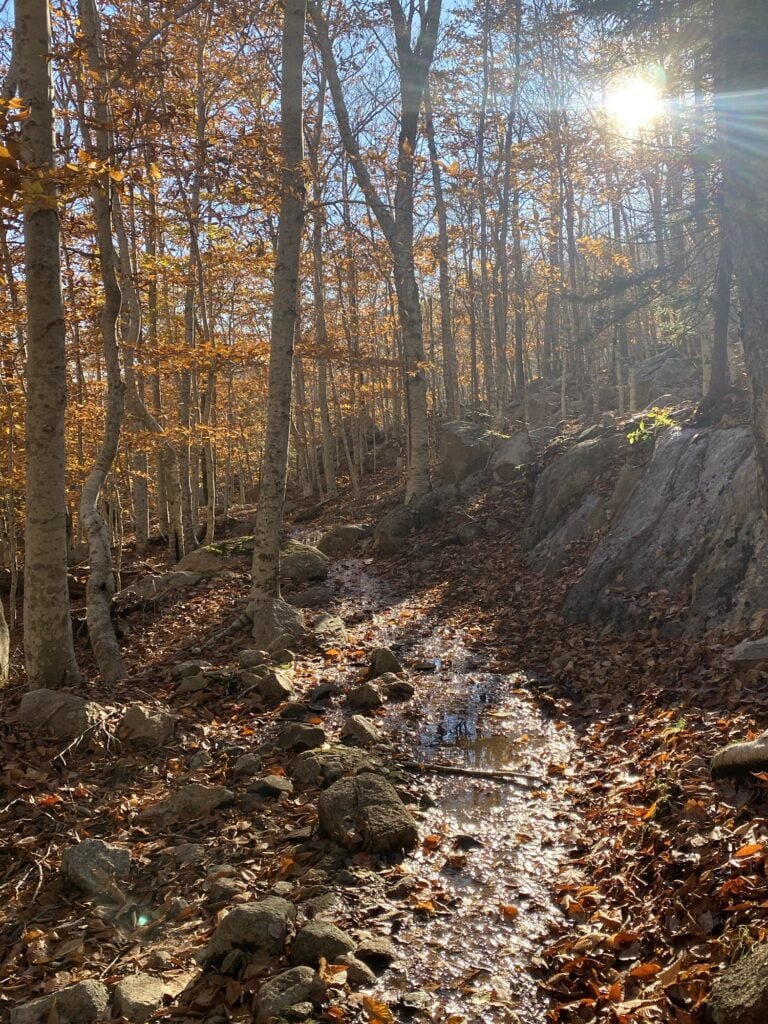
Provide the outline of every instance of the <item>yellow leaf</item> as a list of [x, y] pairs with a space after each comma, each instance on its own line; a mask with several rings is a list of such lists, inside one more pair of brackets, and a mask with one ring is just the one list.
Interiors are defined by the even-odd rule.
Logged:
[[363, 1001], [364, 1008], [368, 1016], [369, 1024], [396, 1024], [394, 1016], [386, 1004], [365, 995]]
[[152, 162], [149, 167], [149, 172], [150, 176], [154, 181], [159, 182], [162, 178], [162, 173], [156, 163]]

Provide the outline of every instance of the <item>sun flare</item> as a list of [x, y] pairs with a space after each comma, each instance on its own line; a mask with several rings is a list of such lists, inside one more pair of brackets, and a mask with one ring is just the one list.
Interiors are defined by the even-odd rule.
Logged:
[[640, 75], [633, 75], [616, 80], [610, 84], [606, 92], [604, 104], [606, 112], [626, 134], [634, 135], [660, 117], [665, 108], [659, 87], [651, 78]]

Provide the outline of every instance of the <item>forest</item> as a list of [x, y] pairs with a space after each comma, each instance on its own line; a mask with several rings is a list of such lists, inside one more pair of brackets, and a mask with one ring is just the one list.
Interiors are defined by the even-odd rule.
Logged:
[[15, 1024], [163, 1021], [335, 1024], [766, 1024], [768, 1020], [768, 236], [768, 5], [762, 0], [261, 0], [0, 0], [0, 1019]]

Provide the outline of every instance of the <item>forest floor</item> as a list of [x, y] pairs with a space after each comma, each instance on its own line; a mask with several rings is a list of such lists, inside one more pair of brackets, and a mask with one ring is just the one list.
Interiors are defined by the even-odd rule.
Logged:
[[[344, 644], [297, 652], [296, 687], [307, 721], [321, 725], [332, 740], [348, 713], [341, 695], [319, 703], [309, 692], [322, 681], [345, 688], [364, 676], [370, 650], [385, 644], [397, 653], [417, 690], [411, 702], [388, 704], [370, 717], [383, 736], [373, 753], [389, 765], [419, 824], [420, 844], [403, 860], [342, 852], [317, 832], [317, 790], [258, 797], [233, 776], [232, 763], [245, 751], [262, 748], [265, 773], [291, 776], [291, 758], [275, 745], [285, 708], [264, 708], [226, 679], [248, 637], [215, 638], [246, 602], [248, 575], [235, 571], [204, 582], [156, 609], [132, 615], [125, 645], [132, 679], [113, 688], [90, 683], [88, 695], [114, 711], [104, 730], [70, 747], [18, 729], [13, 717], [23, 686], [14, 682], [4, 693], [0, 737], [3, 795], [0, 817], [0, 1017], [19, 1004], [87, 977], [111, 984], [139, 970], [167, 983], [167, 1003], [152, 1019], [250, 1021], [260, 985], [287, 960], [255, 961], [234, 976], [201, 970], [197, 958], [217, 923], [231, 907], [278, 891], [299, 906], [299, 922], [319, 913], [361, 941], [389, 937], [391, 953], [370, 959], [378, 980], [372, 988], [352, 992], [344, 973], [327, 970], [328, 996], [311, 1020], [335, 1022], [428, 1020], [453, 1023], [702, 1022], [712, 975], [768, 936], [768, 804], [765, 777], [741, 786], [709, 779], [708, 759], [727, 739], [749, 737], [768, 714], [764, 673], [735, 674], [725, 659], [734, 637], [662, 640], [654, 629], [626, 638], [563, 622], [558, 608], [581, 563], [548, 580], [530, 569], [518, 545], [529, 498], [523, 482], [468, 498], [462, 514], [494, 525], [490, 535], [459, 547], [447, 521], [420, 535], [428, 553], [335, 561], [330, 572], [336, 595], [330, 607], [348, 626]], [[66, 889], [60, 871], [62, 849], [90, 836], [131, 849], [130, 879], [89, 900]], [[205, 819], [165, 828], [142, 816], [141, 811], [188, 782], [226, 785], [235, 798]], [[123, 709], [137, 703], [178, 714], [175, 739], [148, 754], [121, 745], [113, 729]], [[333, 523], [366, 521], [396, 489], [394, 475], [381, 474], [357, 503], [342, 497], [296, 535], [309, 540]], [[201, 657], [223, 671], [218, 685], [179, 698], [171, 674], [174, 664]], [[652, 598], [660, 620], [669, 612], [662, 594]]]

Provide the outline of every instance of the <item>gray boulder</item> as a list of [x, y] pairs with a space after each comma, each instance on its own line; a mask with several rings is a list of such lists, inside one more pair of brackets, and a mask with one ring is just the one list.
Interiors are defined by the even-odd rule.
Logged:
[[392, 555], [400, 551], [408, 537], [419, 528], [419, 520], [414, 510], [408, 506], [399, 506], [386, 513], [376, 525], [374, 530], [373, 541], [374, 550], [385, 555]]
[[368, 747], [381, 741], [381, 736], [375, 726], [362, 716], [354, 715], [345, 721], [341, 731], [341, 737], [342, 741], [361, 747]]
[[222, 786], [209, 786], [197, 783], [189, 783], [168, 798], [141, 810], [138, 815], [139, 820], [164, 819], [171, 821], [188, 821], [207, 816], [220, 806], [234, 801], [234, 792]]
[[178, 717], [166, 711], [148, 708], [141, 705], [134, 705], [126, 711], [118, 728], [118, 735], [124, 742], [138, 746], [157, 747], [162, 746], [169, 741], [173, 734]]
[[196, 585], [204, 578], [202, 573], [177, 569], [161, 574], [155, 574], [146, 576], [136, 583], [118, 592], [114, 598], [114, 603], [118, 611], [130, 606], [153, 602], [158, 603]]
[[371, 773], [364, 773], [357, 776], [339, 779], [321, 794], [318, 804], [319, 823], [327, 836], [349, 849], [362, 849], [377, 853], [398, 852], [412, 848], [417, 843], [418, 833], [416, 823], [391, 784], [381, 776]]
[[708, 1024], [764, 1024], [768, 1017], [768, 947], [764, 946], [756, 951], [745, 956], [725, 969], [721, 976], [714, 981], [711, 992], [706, 1017]]
[[108, 1020], [109, 1014], [109, 993], [106, 986], [94, 980], [88, 979], [43, 996], [28, 1003], [20, 1005], [11, 1010], [10, 1019], [11, 1024], [47, 1024], [52, 1018], [59, 1024], [91, 1024], [95, 1022]]
[[281, 580], [289, 584], [298, 584], [324, 580], [328, 574], [330, 563], [328, 557], [316, 548], [296, 541], [291, 541], [281, 550], [280, 563]]
[[325, 994], [325, 986], [315, 971], [306, 966], [296, 966], [277, 975], [265, 983], [258, 991], [255, 1001], [256, 1012], [255, 1019], [256, 1024], [265, 1024], [288, 1008], [307, 1001], [314, 1003], [321, 1002]]
[[61, 870], [64, 880], [89, 895], [95, 895], [103, 892], [107, 883], [126, 876], [130, 873], [131, 854], [128, 849], [109, 844], [99, 839], [87, 839], [77, 844], [66, 848], [62, 854]]
[[247, 649], [239, 652], [238, 657], [238, 662], [241, 667], [247, 669], [251, 669], [258, 666], [264, 665], [269, 659], [269, 654], [261, 650]]
[[656, 405], [662, 400], [657, 397], [663, 395], [665, 399], [672, 400], [672, 395], [666, 392], [674, 392], [678, 394], [689, 385], [699, 383], [700, 373], [694, 361], [683, 355], [678, 349], [668, 348], [646, 359], [633, 369], [637, 405], [644, 406], [653, 401]]
[[290, 779], [283, 776], [270, 774], [260, 779], [256, 780], [248, 787], [249, 791], [261, 797], [276, 798], [284, 795], [288, 796], [292, 794], [294, 789], [293, 784]]
[[498, 445], [491, 461], [491, 467], [495, 479], [500, 482], [505, 482], [515, 479], [524, 468], [536, 461], [536, 453], [528, 432], [521, 432], [501, 441]]
[[238, 757], [233, 766], [233, 775], [237, 778], [250, 777], [257, 774], [262, 768], [262, 760], [261, 756], [255, 753], [246, 753]]
[[287, 599], [292, 606], [299, 608], [319, 608], [327, 606], [334, 599], [334, 593], [330, 587], [325, 583], [316, 583], [300, 591], [287, 595]]
[[105, 714], [101, 706], [76, 695], [62, 691], [40, 688], [26, 692], [22, 697], [17, 714], [17, 719], [20, 725], [58, 739], [73, 740], [88, 733], [104, 719]]
[[372, 771], [376, 765], [369, 755], [360, 750], [342, 746], [319, 750], [313, 750], [302, 753], [297, 756], [291, 768], [291, 776], [298, 786], [328, 786], [342, 777], [365, 771]]
[[351, 706], [362, 709], [375, 709], [381, 707], [384, 703], [384, 696], [380, 687], [374, 682], [365, 682], [349, 690], [348, 701]]
[[486, 469], [499, 446], [506, 438], [483, 425], [461, 421], [456, 421], [443, 424], [440, 439], [441, 461], [438, 471], [439, 480], [449, 483], [456, 483], [478, 471]]
[[294, 692], [292, 673], [290, 669], [274, 668], [265, 675], [257, 677], [256, 687], [261, 696], [270, 701], [282, 701], [290, 698]]
[[399, 673], [403, 672], [403, 667], [394, 653], [388, 648], [383, 647], [381, 648], [376, 648], [371, 652], [367, 679], [373, 680], [387, 673]]
[[215, 930], [204, 952], [202, 959], [205, 964], [218, 964], [235, 949], [246, 953], [263, 952], [270, 956], [279, 955], [283, 951], [289, 927], [295, 919], [296, 911], [292, 904], [278, 896], [270, 896], [261, 901], [237, 906], [226, 915]]
[[372, 534], [370, 528], [358, 525], [337, 525], [322, 535], [317, 545], [318, 550], [330, 557], [342, 557], [348, 554], [364, 540]]
[[335, 962], [346, 967], [348, 983], [354, 988], [363, 988], [373, 986], [377, 980], [376, 976], [372, 969], [365, 963], [352, 954], [342, 954], [336, 958]]
[[278, 736], [277, 743], [280, 749], [291, 752], [303, 752], [323, 745], [326, 741], [326, 735], [324, 729], [320, 726], [297, 722], [286, 726]]
[[391, 939], [387, 936], [375, 935], [368, 935], [360, 941], [356, 952], [356, 956], [375, 969], [379, 970], [388, 967], [398, 959], [398, 951]]
[[730, 776], [737, 777], [742, 777], [747, 775], [751, 772], [765, 771], [768, 767], [768, 731], [764, 733], [753, 741], [733, 743], [722, 748], [713, 756], [710, 766], [710, 772], [714, 778]]
[[737, 645], [730, 654], [729, 660], [734, 667], [753, 667], [768, 662], [768, 637], [764, 636], [755, 640], [746, 640]]
[[333, 924], [319, 920], [314, 920], [302, 927], [297, 934], [291, 948], [291, 963], [317, 967], [321, 958], [325, 959], [328, 963], [335, 963], [338, 956], [353, 951], [357, 944], [351, 937]]
[[136, 1024], [144, 1024], [163, 1003], [164, 997], [169, 991], [169, 987], [161, 978], [146, 974], [140, 973], [123, 978], [116, 986], [113, 993], [115, 1009], [119, 1015]]

